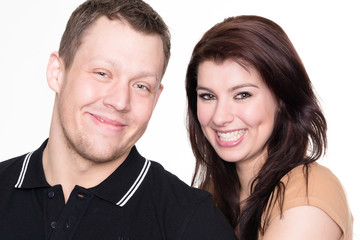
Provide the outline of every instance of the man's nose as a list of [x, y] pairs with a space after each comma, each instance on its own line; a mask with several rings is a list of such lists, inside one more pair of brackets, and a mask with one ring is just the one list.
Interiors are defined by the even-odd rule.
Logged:
[[130, 103], [131, 99], [130, 90], [130, 86], [126, 83], [122, 83], [120, 82], [110, 87], [104, 99], [104, 105], [111, 107], [121, 112], [126, 112], [130, 110]]

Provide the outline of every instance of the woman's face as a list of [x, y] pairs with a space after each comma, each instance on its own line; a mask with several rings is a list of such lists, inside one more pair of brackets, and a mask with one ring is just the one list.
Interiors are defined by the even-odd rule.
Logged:
[[265, 151], [264, 147], [272, 132], [274, 127], [275, 116], [277, 111], [277, 104], [276, 100], [256, 70], [250, 68], [246, 70], [234, 61], [227, 60], [219, 64], [212, 61], [205, 61], [199, 65], [198, 74], [197, 101], [197, 115], [204, 134], [219, 156], [226, 161], [231, 162], [240, 162], [256, 160]]

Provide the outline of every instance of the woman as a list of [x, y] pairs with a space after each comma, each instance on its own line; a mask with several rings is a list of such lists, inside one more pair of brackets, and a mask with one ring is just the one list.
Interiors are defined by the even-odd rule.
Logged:
[[232, 225], [239, 239], [352, 239], [352, 218], [343, 189], [335, 176], [326, 168], [315, 162], [326, 150], [326, 121], [312, 88], [310, 80], [297, 53], [284, 31], [274, 22], [258, 16], [241, 16], [226, 19], [209, 30], [195, 46], [188, 68], [186, 78], [186, 87], [188, 102], [188, 129], [192, 148], [196, 158], [196, 167], [192, 184], [211, 192], [217, 205], [224, 213]]

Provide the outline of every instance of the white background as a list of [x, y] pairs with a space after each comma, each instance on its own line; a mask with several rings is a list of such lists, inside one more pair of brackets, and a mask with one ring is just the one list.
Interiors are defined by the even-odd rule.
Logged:
[[[355, 0], [332, 1], [318, 0], [287, 1], [249, 0], [223, 0], [219, 1], [205, 0], [146, 0], [161, 15], [170, 28], [172, 36], [172, 56], [163, 83], [165, 87], [146, 133], [137, 145], [142, 155], [159, 162], [167, 169], [189, 184], [194, 166], [194, 159], [187, 138], [185, 123], [185, 113], [186, 103], [184, 85], [185, 72], [193, 47], [205, 31], [226, 17], [244, 14], [254, 14], [269, 18], [282, 26], [289, 36], [303, 61], [319, 97], [328, 122], [328, 131], [329, 147], [327, 155], [320, 162], [331, 169], [338, 177], [345, 187], [354, 217], [354, 239], [360, 239], [360, 202], [359, 185], [360, 181], [359, 162], [360, 158], [358, 154], [360, 129], [359, 125], [360, 119], [359, 101], [360, 13], [359, 1]], [[37, 148], [48, 135], [54, 95], [47, 85], [45, 71], [50, 53], [57, 49], [68, 18], [72, 11], [83, 1], [65, 0], [1, 1], [0, 7], [0, 161], [28, 152]]]

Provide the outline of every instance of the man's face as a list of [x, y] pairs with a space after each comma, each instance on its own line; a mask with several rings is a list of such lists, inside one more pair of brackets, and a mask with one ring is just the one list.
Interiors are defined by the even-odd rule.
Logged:
[[146, 129], [147, 125], [162, 89], [160, 82], [162, 75], [164, 58], [162, 41], [159, 35], [146, 35], [133, 30], [127, 23], [102, 17], [97, 20], [84, 35], [82, 43], [74, 56], [74, 60], [70, 68], [63, 72], [59, 86], [55, 108], [57, 112], [57, 119], [56, 123], [62, 138], [70, 149], [76, 154], [88, 160], [98, 163], [108, 162], [127, 156], [131, 148], [142, 135]]

